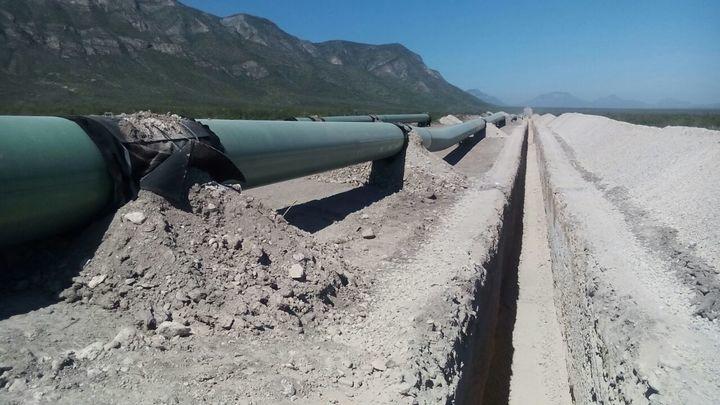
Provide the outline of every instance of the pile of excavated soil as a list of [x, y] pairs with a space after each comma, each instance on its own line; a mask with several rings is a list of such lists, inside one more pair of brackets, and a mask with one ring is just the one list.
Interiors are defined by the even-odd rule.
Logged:
[[720, 132], [693, 128], [654, 128], [624, 123], [605, 118], [565, 113], [546, 126], [536, 121], [535, 141], [538, 147], [554, 279], [559, 318], [568, 347], [567, 355], [568, 375], [574, 401], [581, 403], [714, 404], [720, 393], [720, 363], [714, 353], [720, 351], [717, 270], [713, 246], [717, 244], [718, 162], [720, 158]]
[[151, 330], [170, 321], [186, 326], [200, 322], [215, 331], [247, 329], [258, 332], [280, 328], [302, 333], [304, 327], [324, 317], [332, 308], [334, 298], [341, 289], [352, 290], [355, 286], [354, 270], [342, 261], [332, 247], [318, 245], [303, 232], [287, 224], [281, 216], [230, 188], [211, 183], [193, 185], [189, 192], [191, 211], [185, 211], [174, 207], [161, 197], [145, 192], [117, 212], [94, 255], [73, 280], [73, 285], [60, 294], [66, 301], [99, 306], [111, 311], [132, 311], [145, 329]]
[[535, 119], [542, 124], [547, 125], [549, 125], [556, 117], [555, 115], [548, 113], [544, 114], [544, 115], [536, 117]]
[[597, 185], [628, 219], [637, 238], [660, 256], [673, 263], [674, 269], [697, 294], [698, 314], [711, 319], [720, 318], [720, 216], [716, 215], [720, 194], [720, 132], [697, 128], [677, 127], [659, 128], [629, 124], [602, 117], [577, 114], [563, 114], [550, 122], [549, 127], [557, 134], [561, 144], [583, 169], [585, 177]]
[[[451, 193], [468, 186], [467, 178], [453, 170], [451, 165], [426, 150], [422, 145], [421, 139], [414, 135], [410, 135], [405, 158], [405, 168], [403, 180], [403, 190], [412, 194], [444, 195]], [[368, 183], [372, 166], [371, 162], [327, 172], [313, 176], [312, 180], [334, 183], [343, 183], [358, 186]]]

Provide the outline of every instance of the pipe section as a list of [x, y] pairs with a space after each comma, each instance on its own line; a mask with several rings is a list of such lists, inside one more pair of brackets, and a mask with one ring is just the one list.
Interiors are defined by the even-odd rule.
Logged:
[[[429, 114], [422, 113], [424, 114], [393, 114], [371, 115], [345, 116], [335, 116], [319, 117], [319, 120], [327, 122], [375, 122], [379, 121], [393, 123], [415, 123], [429, 125], [431, 118]], [[298, 121], [314, 121], [311, 117], [296, 117], [291, 120]]]
[[28, 241], [58, 233], [87, 222], [109, 206], [112, 200], [113, 184], [100, 151], [80, 126], [69, 120], [55, 117], [34, 117], [0, 116], [0, 246]]
[[506, 123], [506, 119], [507, 121], [508, 114], [504, 112], [499, 112], [492, 114], [489, 116], [484, 118], [485, 122], [491, 123], [497, 126], [504, 126]]
[[387, 123], [378, 123], [374, 125], [367, 125], [360, 123], [334, 122], [247, 121], [207, 119], [199, 121], [209, 127], [220, 139], [226, 153], [244, 175], [246, 182], [245, 187], [254, 187], [308, 175], [368, 161], [379, 160], [395, 155], [401, 151], [405, 142], [405, 134], [398, 126]]
[[485, 119], [481, 118], [469, 121], [464, 123], [451, 126], [430, 128], [422, 127], [412, 127], [412, 130], [422, 138], [424, 147], [432, 152], [439, 151], [448, 148], [461, 142], [470, 136], [484, 129], [486, 125]]
[[[32, 117], [0, 116], [0, 247], [50, 236], [84, 224], [112, 206], [114, 185], [100, 150], [81, 127], [67, 119], [55, 117]], [[243, 174], [245, 188], [256, 187], [364, 162], [384, 159], [400, 153], [405, 144], [407, 127], [381, 122], [370, 125], [360, 122], [324, 122], [248, 121], [207, 119], [198, 121], [207, 126], [220, 140], [226, 154]], [[486, 127], [484, 118], [453, 126], [433, 128], [408, 127], [422, 137], [424, 146], [431, 151], [443, 150], [462, 141]], [[402, 118], [398, 116], [383, 116], [392, 120]], [[423, 117], [413, 116], [412, 121]]]

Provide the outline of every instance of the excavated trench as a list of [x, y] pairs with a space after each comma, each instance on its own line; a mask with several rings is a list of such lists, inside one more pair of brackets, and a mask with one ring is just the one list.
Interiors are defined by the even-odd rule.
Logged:
[[489, 260], [482, 265], [487, 271], [487, 278], [483, 286], [476, 289], [477, 293], [475, 306], [478, 313], [478, 319], [466, 341], [466, 346], [459, 350], [459, 354], [464, 360], [465, 368], [456, 390], [455, 404], [501, 404], [508, 403], [513, 352], [512, 338], [516, 315], [518, 294], [518, 266], [522, 249], [525, 184], [527, 165], [528, 133], [526, 129], [521, 150], [521, 155], [516, 178], [504, 210], [499, 240], [494, 251], [489, 256]]

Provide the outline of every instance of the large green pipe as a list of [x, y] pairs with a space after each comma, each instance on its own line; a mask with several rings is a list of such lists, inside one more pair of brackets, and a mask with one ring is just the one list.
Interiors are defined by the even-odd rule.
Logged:
[[399, 153], [403, 147], [405, 140], [404, 132], [395, 125], [387, 123], [368, 125], [360, 123], [334, 122], [247, 121], [207, 119], [200, 121], [219, 137], [227, 154], [245, 176], [245, 187], [254, 187], [364, 162], [383, 159]]
[[54, 117], [22, 117], [0, 116], [0, 246], [14, 243], [18, 243], [54, 234], [84, 223], [109, 206], [113, 191], [113, 185], [101, 153], [85, 132], [75, 123], [66, 119]]
[[[374, 122], [378, 121], [393, 123], [416, 123], [429, 124], [431, 118], [429, 114], [422, 113], [424, 114], [392, 114], [370, 115], [344, 116], [335, 116], [319, 117], [321, 121], [330, 122]], [[314, 121], [311, 117], [296, 117], [292, 120], [299, 121]]]
[[[85, 131], [72, 121], [56, 117], [7, 117], [0, 117], [0, 247], [42, 238], [85, 224], [104, 210], [111, 208], [114, 186], [102, 155]], [[405, 144], [405, 133], [400, 127], [389, 123], [373, 124], [337, 122], [241, 121], [208, 119], [200, 121], [218, 136], [228, 156], [245, 176], [244, 187], [254, 187], [364, 162], [388, 158], [400, 152]], [[426, 147], [431, 151], [443, 149], [461, 141], [484, 127], [483, 119], [448, 127], [440, 128], [410, 128], [420, 134]]]
[[498, 112], [493, 114], [483, 119], [487, 122], [499, 126], [504, 126], [506, 123], [506, 119], [507, 121], [508, 114], [504, 112]]
[[417, 128], [413, 127], [414, 132], [421, 136], [423, 142], [423, 146], [431, 152], [443, 150], [461, 142], [467, 138], [477, 133], [485, 128], [486, 124], [485, 119], [480, 118], [452, 126], [428, 128], [424, 127]]

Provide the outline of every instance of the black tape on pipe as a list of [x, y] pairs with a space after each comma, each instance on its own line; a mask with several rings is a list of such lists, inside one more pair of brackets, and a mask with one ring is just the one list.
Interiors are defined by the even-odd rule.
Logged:
[[68, 117], [81, 126], [96, 145], [105, 159], [109, 171], [115, 183], [115, 205], [119, 206], [136, 197], [140, 189], [148, 190], [164, 197], [174, 203], [184, 206], [188, 204], [185, 188], [190, 168], [194, 168], [204, 171], [216, 182], [237, 181], [245, 181], [242, 173], [226, 155], [219, 139], [210, 129], [196, 121], [175, 116], [147, 115], [136, 115], [112, 117], [100, 116]]

